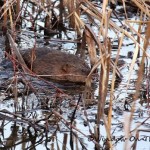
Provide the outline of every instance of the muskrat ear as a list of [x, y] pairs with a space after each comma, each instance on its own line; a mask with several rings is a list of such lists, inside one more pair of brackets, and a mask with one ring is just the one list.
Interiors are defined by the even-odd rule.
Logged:
[[69, 70], [69, 64], [65, 64], [62, 66], [62, 70], [66, 72], [70, 71]]

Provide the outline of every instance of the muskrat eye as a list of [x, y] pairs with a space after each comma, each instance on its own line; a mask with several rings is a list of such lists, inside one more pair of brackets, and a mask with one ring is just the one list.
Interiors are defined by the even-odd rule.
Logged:
[[70, 65], [68, 64], [66, 64], [62, 66], [62, 70], [66, 72], [68, 72], [70, 67]]

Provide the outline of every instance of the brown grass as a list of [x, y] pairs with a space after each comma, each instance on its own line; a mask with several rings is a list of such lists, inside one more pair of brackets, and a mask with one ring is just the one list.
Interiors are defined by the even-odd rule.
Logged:
[[[100, 120], [103, 120], [106, 130], [107, 138], [111, 139], [112, 111], [113, 111], [114, 95], [115, 90], [116, 72], [121, 78], [121, 74], [117, 66], [118, 61], [121, 49], [123, 46], [123, 41], [125, 37], [130, 38], [135, 46], [133, 58], [130, 66], [129, 67], [128, 78], [128, 82], [126, 86], [126, 92], [128, 92], [131, 76], [138, 57], [140, 53], [142, 53], [142, 57], [139, 68], [136, 81], [135, 90], [131, 112], [131, 115], [127, 119], [129, 120], [128, 124], [125, 124], [125, 131], [128, 136], [130, 136], [131, 130], [131, 125], [135, 108], [135, 102], [139, 97], [144, 74], [145, 66], [145, 59], [150, 59], [150, 55], [147, 51], [149, 46], [150, 36], [150, 8], [145, 1], [136, 0], [132, 0], [133, 5], [139, 10], [140, 16], [137, 20], [132, 20], [128, 19], [128, 15], [126, 9], [126, 1], [122, 0], [122, 4], [125, 12], [124, 21], [125, 28], [123, 28], [111, 20], [111, 15], [113, 11], [108, 6], [108, 0], [103, 0], [102, 8], [96, 7], [95, 4], [87, 0], [63, 0], [61, 4], [56, 6], [46, 2], [47, 1], [42, 1], [39, 3], [35, 0], [31, 0], [37, 10], [39, 9], [51, 18], [52, 14], [49, 8], [49, 5], [57, 8], [60, 6], [61, 12], [57, 18], [58, 19], [55, 23], [61, 22], [63, 25], [66, 20], [69, 25], [68, 28], [71, 28], [77, 35], [73, 42], [76, 43], [76, 39], [79, 39], [78, 41], [81, 45], [79, 47], [78, 51], [81, 56], [85, 56], [85, 49], [87, 49], [91, 67], [91, 72], [87, 77], [84, 96], [83, 95], [84, 110], [86, 113], [86, 107], [90, 102], [86, 99], [88, 94], [91, 92], [90, 89], [92, 76], [99, 67], [99, 82], [98, 86], [99, 92], [97, 107], [97, 116], [95, 124], [95, 135], [90, 135], [96, 137], [91, 141], [96, 145], [95, 150], [100, 148], [99, 142], [101, 131], [100, 125]], [[19, 62], [22, 66], [26, 66], [14, 42], [16, 38], [17, 31], [15, 27], [16, 23], [16, 17], [18, 21], [21, 16], [20, 7], [20, 1], [11, 1], [7, 6], [5, 0], [3, 6], [1, 10], [1, 19], [3, 16], [3, 26], [8, 29], [7, 34], [11, 48], [13, 51], [14, 57], [17, 57]], [[118, 47], [115, 62], [111, 61], [112, 53], [112, 46], [113, 40], [109, 35], [109, 30], [113, 31], [118, 41]], [[71, 124], [60, 115], [59, 112], [53, 111], [53, 114], [57, 117], [63, 120], [66, 126], [70, 128], [75, 130], [87, 138], [89, 137], [75, 126]], [[108, 115], [107, 119], [104, 111], [107, 98], [109, 101]], [[64, 135], [64, 144], [62, 149], [66, 149], [67, 135]], [[106, 144], [109, 148], [113, 149], [113, 144], [111, 140]], [[16, 9], [17, 17], [13, 15], [15, 15], [13, 9], [13, 4], [17, 5]], [[112, 78], [109, 77], [110, 73], [110, 69], [111, 65], [113, 69]], [[14, 88], [15, 98], [17, 102], [17, 89]], [[137, 31], [132, 25], [135, 24], [139, 26]], [[75, 139], [76, 145], [78, 150], [78, 141], [76, 137]], [[109, 92], [108, 86], [111, 81], [111, 87]], [[128, 146], [128, 143], [125, 143], [125, 150]], [[49, 27], [53, 27], [55, 25], [51, 23]], [[14, 84], [16, 88], [17, 82], [17, 78]], [[86, 21], [89, 22], [92, 26], [86, 24]], [[92, 30], [94, 25], [97, 31]], [[27, 73], [26, 69], [22, 67], [25, 73]], [[134, 143], [134, 148], [136, 148], [137, 143]], [[88, 20], [83, 20], [83, 16]], [[145, 34], [141, 34], [144, 29]], [[35, 21], [33, 24], [37, 27]], [[126, 30], [130, 28], [130, 32]], [[33, 17], [30, 13], [31, 19]], [[108, 99], [108, 95], [110, 94], [109, 98]], [[54, 149], [52, 144], [52, 149]], [[53, 30], [52, 28], [49, 30]], [[145, 43], [142, 45], [141, 43]]]

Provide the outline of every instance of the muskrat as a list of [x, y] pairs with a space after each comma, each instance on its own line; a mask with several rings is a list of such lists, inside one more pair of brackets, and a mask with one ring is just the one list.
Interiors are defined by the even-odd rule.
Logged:
[[[86, 62], [77, 56], [72, 54], [68, 54], [64, 52], [62, 52], [58, 50], [52, 50], [49, 48], [43, 47], [41, 48], [36, 48], [35, 51], [31, 51], [33, 50], [31, 49], [24, 50], [24, 54], [22, 54], [24, 60], [28, 67], [31, 68], [32, 65], [32, 70], [32, 71], [36, 73], [38, 75], [40, 75], [46, 78], [63, 81], [78, 82], [85, 82], [86, 78], [90, 71], [90, 67], [86, 64]], [[33, 52], [34, 52], [34, 56], [33, 63], [31, 64], [32, 61], [31, 57]]]

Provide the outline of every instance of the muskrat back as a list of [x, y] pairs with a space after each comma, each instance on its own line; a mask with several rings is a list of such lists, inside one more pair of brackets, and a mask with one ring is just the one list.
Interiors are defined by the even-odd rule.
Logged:
[[67, 81], [76, 82], [85, 82], [86, 78], [90, 71], [90, 67], [86, 64], [86, 62], [77, 56], [72, 54], [68, 54], [64, 52], [62, 52], [58, 50], [52, 50], [48, 48], [36, 48], [35, 51], [31, 49], [25, 50], [25, 52], [23, 55], [23, 57], [28, 67], [29, 67], [30, 69], [32, 64], [32, 69], [36, 74], [46, 76], [46, 77], [51, 79]]

